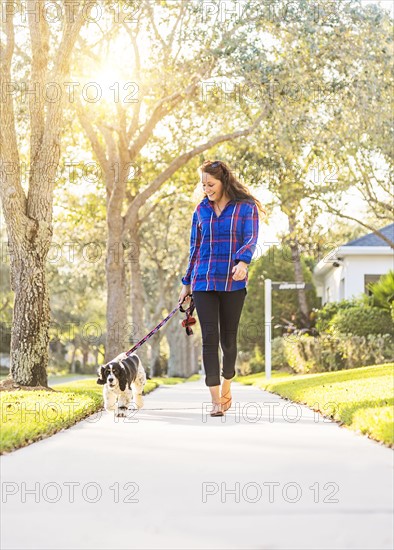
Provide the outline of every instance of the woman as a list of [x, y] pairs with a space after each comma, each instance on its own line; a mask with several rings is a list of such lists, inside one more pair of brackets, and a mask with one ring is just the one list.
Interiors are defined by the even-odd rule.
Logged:
[[[213, 406], [210, 416], [223, 416], [224, 412], [230, 408], [232, 400], [230, 386], [235, 374], [235, 365], [237, 353], [237, 338], [238, 326], [246, 294], [247, 271], [256, 247], [259, 227], [259, 215], [256, 202], [262, 212], [265, 212], [259, 201], [250, 194], [247, 188], [236, 179], [230, 169], [224, 162], [207, 160], [198, 169], [201, 176], [201, 184], [204, 197], [193, 212], [190, 240], [190, 256], [186, 274], [182, 279], [183, 287], [179, 296], [179, 303], [189, 302], [191, 290], [202, 331], [202, 346], [203, 364], [206, 376], [205, 381], [211, 393]], [[220, 385], [220, 371], [218, 351], [219, 339], [223, 354], [222, 387]]]

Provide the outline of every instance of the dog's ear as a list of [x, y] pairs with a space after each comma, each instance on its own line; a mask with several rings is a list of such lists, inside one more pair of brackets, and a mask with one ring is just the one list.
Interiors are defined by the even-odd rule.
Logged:
[[124, 366], [120, 361], [119, 363], [120, 368], [119, 379], [119, 387], [121, 391], [125, 391], [127, 382], [126, 370]]
[[104, 385], [106, 382], [104, 375], [105, 368], [104, 366], [100, 366], [97, 370], [98, 379], [96, 380], [97, 384]]

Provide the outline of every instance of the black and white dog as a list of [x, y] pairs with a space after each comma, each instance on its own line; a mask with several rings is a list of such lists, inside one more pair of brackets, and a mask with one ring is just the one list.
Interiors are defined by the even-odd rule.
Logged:
[[126, 416], [126, 412], [130, 405], [133, 399], [139, 409], [143, 407], [143, 390], [147, 379], [145, 371], [138, 356], [135, 353], [128, 356], [123, 352], [107, 364], [98, 368], [97, 372], [98, 376], [97, 383], [105, 386], [103, 387], [104, 406], [107, 411], [116, 410], [116, 416]]

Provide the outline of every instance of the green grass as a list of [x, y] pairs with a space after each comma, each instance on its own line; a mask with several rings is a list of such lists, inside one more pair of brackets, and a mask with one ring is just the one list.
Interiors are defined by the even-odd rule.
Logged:
[[[0, 431], [0, 454], [6, 453], [44, 438], [71, 426], [88, 416], [102, 409], [103, 405], [102, 386], [97, 385], [95, 377], [87, 379], [55, 385], [55, 391], [0, 391], [0, 422], [2, 427]], [[181, 378], [169, 378], [159, 377], [148, 380], [144, 389], [146, 395], [162, 384], [175, 384], [200, 379], [198, 374], [187, 379]]]
[[69, 374], [62, 375], [64, 374], [58, 375], [59, 374], [53, 375], [49, 374], [48, 377], [48, 384], [51, 388], [51, 385], [55, 383], [58, 384], [66, 382], [71, 381], [76, 378], [80, 380], [85, 380], [93, 378], [96, 378], [96, 374], [73, 374], [69, 373]]
[[[264, 377], [265, 380], [265, 373], [256, 373], [258, 374], [253, 374], [242, 376], [237, 375], [234, 379], [234, 381], [242, 383], [246, 385], [255, 385], [255, 382], [259, 381]], [[280, 378], [284, 378], [288, 379], [289, 376], [293, 377], [294, 375], [288, 372], [284, 372], [272, 371], [271, 374], [271, 378], [276, 380]]]
[[393, 447], [394, 441], [394, 399], [393, 395], [394, 377], [394, 363], [384, 364], [326, 373], [287, 376], [280, 374], [267, 381], [264, 373], [235, 378], [238, 382], [257, 386], [268, 391], [276, 393], [293, 401], [305, 404], [323, 415], [331, 418], [352, 429]]

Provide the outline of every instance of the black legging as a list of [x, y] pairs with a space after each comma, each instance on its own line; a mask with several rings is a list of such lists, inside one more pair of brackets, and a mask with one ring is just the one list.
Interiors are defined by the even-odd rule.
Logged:
[[235, 366], [237, 354], [237, 338], [238, 326], [247, 290], [244, 288], [236, 291], [193, 291], [192, 293], [202, 333], [202, 348], [203, 364], [206, 376], [205, 380], [206, 386], [213, 386], [220, 385], [220, 370], [218, 350], [219, 342], [219, 332], [218, 321], [220, 321], [220, 343], [223, 354], [223, 365], [222, 376], [226, 379], [232, 379], [235, 375]]

